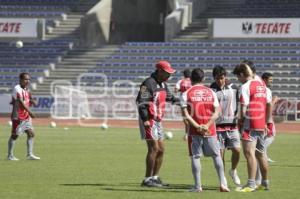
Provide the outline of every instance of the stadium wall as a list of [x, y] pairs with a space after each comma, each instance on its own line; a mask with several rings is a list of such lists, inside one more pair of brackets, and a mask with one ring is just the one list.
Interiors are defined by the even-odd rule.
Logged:
[[214, 1], [215, 0], [168, 0], [169, 7], [171, 8], [171, 12], [169, 14], [165, 19], [164, 25], [165, 33], [164, 40], [167, 41], [171, 41], [180, 31], [185, 29], [192, 21], [195, 18], [201, 13], [205, 11]]
[[155, 0], [151, 1], [147, 0], [102, 0], [88, 12], [81, 22], [81, 45], [93, 47], [105, 44], [119, 44], [128, 41], [164, 41], [164, 19], [167, 14], [167, 0]]

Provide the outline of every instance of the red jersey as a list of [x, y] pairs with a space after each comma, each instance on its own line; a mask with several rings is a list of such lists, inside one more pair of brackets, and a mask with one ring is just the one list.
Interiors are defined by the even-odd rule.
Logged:
[[12, 102], [13, 108], [11, 116], [12, 121], [13, 120], [28, 120], [30, 116], [29, 117], [29, 113], [25, 110], [17, 99], [21, 99], [28, 108], [30, 105], [30, 94], [28, 90], [29, 89], [23, 88], [19, 85], [16, 85], [13, 90], [12, 97]]
[[[194, 85], [189, 89], [185, 92], [182, 95], [181, 103], [182, 107], [187, 107], [188, 111], [191, 116], [199, 125], [204, 124], [206, 124], [211, 118], [215, 110], [219, 107], [219, 103], [216, 94], [209, 88], [203, 85]], [[215, 123], [214, 123], [209, 127], [209, 131], [211, 136], [215, 136], [216, 134], [216, 130]], [[199, 135], [196, 129], [192, 126], [190, 126], [190, 134], [193, 135]]]
[[266, 122], [265, 123], [266, 117], [266, 113], [267, 93], [265, 84], [261, 81], [255, 79], [253, 80], [249, 80], [249, 81], [242, 85], [240, 93], [240, 103], [243, 105], [247, 106], [247, 110], [245, 116], [249, 126], [244, 126], [245, 129], [252, 130], [264, 131]]
[[176, 89], [182, 93], [189, 89], [192, 86], [190, 78], [186, 78], [182, 79], [177, 82], [175, 88], [176, 86]]

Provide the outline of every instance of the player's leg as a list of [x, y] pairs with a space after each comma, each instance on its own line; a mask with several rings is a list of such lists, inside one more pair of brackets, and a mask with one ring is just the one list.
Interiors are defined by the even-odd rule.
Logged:
[[190, 136], [191, 140], [191, 146], [190, 144], [191, 150], [191, 163], [192, 173], [194, 180], [194, 187], [190, 190], [188, 191], [195, 192], [200, 192], [202, 191], [201, 174], [201, 169], [200, 156], [201, 156], [203, 152], [202, 153], [203, 138], [199, 136]]
[[164, 136], [163, 130], [161, 122], [155, 122], [155, 123], [154, 127], [157, 132], [158, 138], [158, 149], [156, 158], [154, 168], [153, 175], [153, 179], [156, 183], [161, 185], [164, 186], [169, 186], [169, 184], [165, 183], [164, 184], [159, 176], [159, 172], [163, 162], [164, 152], [165, 151]]
[[217, 135], [217, 136], [220, 148], [220, 154], [223, 162], [224, 168], [225, 171], [225, 140], [224, 136], [226, 132], [219, 132], [218, 130]]
[[255, 155], [255, 149], [256, 141], [251, 141], [243, 140], [242, 142], [244, 154], [245, 157], [247, 162], [248, 179], [247, 186], [249, 186], [251, 188], [255, 188], [255, 178], [257, 166], [257, 163]]
[[158, 145], [156, 156], [154, 168], [153, 173], [154, 176], [158, 176], [159, 174], [160, 169], [163, 162], [164, 150], [165, 150], [164, 139], [164, 135], [162, 126], [161, 122], [154, 121], [153, 130], [154, 132], [155, 130], [158, 139], [157, 142], [157, 147]]
[[261, 175], [261, 186], [265, 187], [263, 188], [267, 190], [269, 189], [268, 172], [268, 163], [266, 158], [264, 154], [260, 152], [257, 152], [256, 156], [259, 163], [258, 166], [259, 164], [259, 168]]
[[263, 136], [263, 133], [260, 133], [260, 135], [257, 140], [256, 151], [256, 157], [259, 163], [259, 165], [258, 163], [261, 172], [261, 176], [262, 180], [261, 179], [261, 184], [264, 188], [264, 189], [268, 190], [269, 189], [268, 172], [268, 164], [267, 159], [265, 155], [265, 151], [266, 147], [265, 144], [265, 140]]
[[255, 179], [257, 167], [257, 163], [255, 155], [256, 145], [257, 141], [255, 136], [253, 136], [253, 132], [249, 131], [243, 131], [242, 136], [242, 143], [244, 155], [246, 159], [247, 162], [247, 166], [248, 176], [247, 184], [240, 189], [236, 190], [242, 192], [250, 192], [255, 191], [256, 185]]
[[141, 186], [153, 187], [158, 185], [152, 180], [152, 176], [153, 177], [155, 163], [158, 150], [158, 136], [156, 130], [155, 132], [153, 127], [154, 121], [152, 120], [148, 121], [150, 122], [150, 126], [146, 127], [143, 124], [142, 120], [140, 118], [139, 123], [139, 124], [141, 136], [142, 139], [146, 140], [147, 147], [146, 162], [146, 168], [144, 180], [142, 181]]
[[32, 160], [40, 160], [40, 157], [34, 155], [33, 152], [34, 138], [35, 134], [34, 136], [34, 131], [31, 129], [26, 130], [25, 132], [27, 135], [27, 159]]
[[231, 191], [228, 189], [227, 181], [225, 175], [223, 162], [221, 157], [220, 152], [219, 144], [216, 138], [217, 137], [208, 137], [203, 139], [203, 152], [205, 156], [211, 156], [213, 160], [216, 171], [217, 172], [220, 184], [220, 191], [223, 192], [227, 192]]
[[274, 140], [274, 136], [268, 136], [270, 137], [266, 137], [265, 140], [265, 147], [266, 145], [265, 155], [267, 159], [268, 162], [276, 162], [270, 159], [267, 152], [269, 147], [272, 143]]
[[9, 137], [8, 144], [8, 152], [7, 159], [10, 160], [15, 160], [13, 161], [20, 160], [14, 156], [14, 150], [16, 141], [18, 137], [17, 131], [18, 125], [19, 127], [20, 121], [18, 120], [12, 120], [12, 125], [11, 136]]
[[157, 141], [158, 145], [157, 154], [156, 156], [154, 168], [153, 174], [154, 176], [158, 176], [159, 174], [159, 172], [163, 162], [164, 151], [165, 145], [164, 147], [164, 142], [163, 140], [159, 140]]
[[226, 142], [226, 148], [231, 149], [232, 153], [231, 160], [231, 169], [229, 170], [229, 174], [236, 185], [240, 185], [241, 184], [240, 179], [237, 173], [237, 168], [240, 158], [240, 136], [238, 131], [236, 130], [232, 130], [234, 131], [228, 131], [227, 135], [228, 135]]
[[191, 156], [191, 164], [192, 172], [194, 180], [194, 187], [189, 191], [194, 192], [200, 192], [202, 191], [201, 174], [201, 167], [200, 156], [198, 155], [193, 155], [195, 156]]
[[152, 177], [154, 173], [154, 169], [157, 155], [158, 151], [158, 141], [156, 140], [146, 140], [147, 145], [147, 149], [146, 164], [146, 169], [145, 178], [150, 178]]
[[267, 125], [268, 131], [267, 136], [265, 138], [265, 145], [266, 147], [265, 154], [267, 158], [267, 161], [271, 163], [274, 162], [276, 162], [269, 158], [267, 151], [269, 147], [272, 143], [274, 140], [276, 133], [275, 125], [273, 121], [272, 123], [268, 123]]
[[[259, 162], [257, 159], [257, 169], [256, 176], [255, 181], [256, 179], [256, 184], [257, 186], [261, 185], [262, 178], [259, 164]], [[258, 153], [256, 150], [256, 155]]]

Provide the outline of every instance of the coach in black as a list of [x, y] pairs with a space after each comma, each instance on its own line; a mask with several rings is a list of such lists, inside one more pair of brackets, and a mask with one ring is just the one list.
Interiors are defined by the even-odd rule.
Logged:
[[162, 182], [158, 175], [163, 161], [164, 149], [164, 141], [163, 143], [164, 136], [161, 122], [163, 118], [165, 110], [165, 105], [166, 101], [174, 103], [179, 102], [179, 99], [175, 98], [170, 92], [165, 82], [168, 80], [168, 79], [175, 71], [171, 66], [169, 62], [165, 61], [160, 61], [156, 64], [156, 68], [155, 72], [151, 74], [152, 75], [142, 82], [136, 101], [137, 103], [139, 114], [139, 123], [141, 135], [142, 139], [146, 140], [148, 150], [146, 158], [146, 171], [145, 178], [142, 182], [141, 186], [152, 187], [156, 187], [169, 186], [163, 183]]

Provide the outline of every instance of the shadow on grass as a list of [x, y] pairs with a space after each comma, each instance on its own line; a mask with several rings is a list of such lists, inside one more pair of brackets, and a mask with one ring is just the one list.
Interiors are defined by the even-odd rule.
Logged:
[[274, 167], [287, 168], [296, 168], [300, 167], [300, 165], [282, 165], [280, 164], [276, 165], [276, 163], [269, 164], [270, 167]]
[[[122, 183], [116, 184], [96, 183], [82, 183], [78, 184], [59, 184], [62, 186], [76, 187], [81, 186], [91, 186], [100, 187], [100, 189], [107, 191], [123, 191], [142, 192], [172, 192], [181, 193], [188, 192], [188, 190], [192, 187], [191, 185], [183, 184], [170, 184], [169, 186], [154, 188], [156, 187], [141, 187], [140, 184], [134, 183]], [[208, 186], [204, 186], [202, 190], [213, 190], [211, 191], [219, 190], [219, 187]]]

